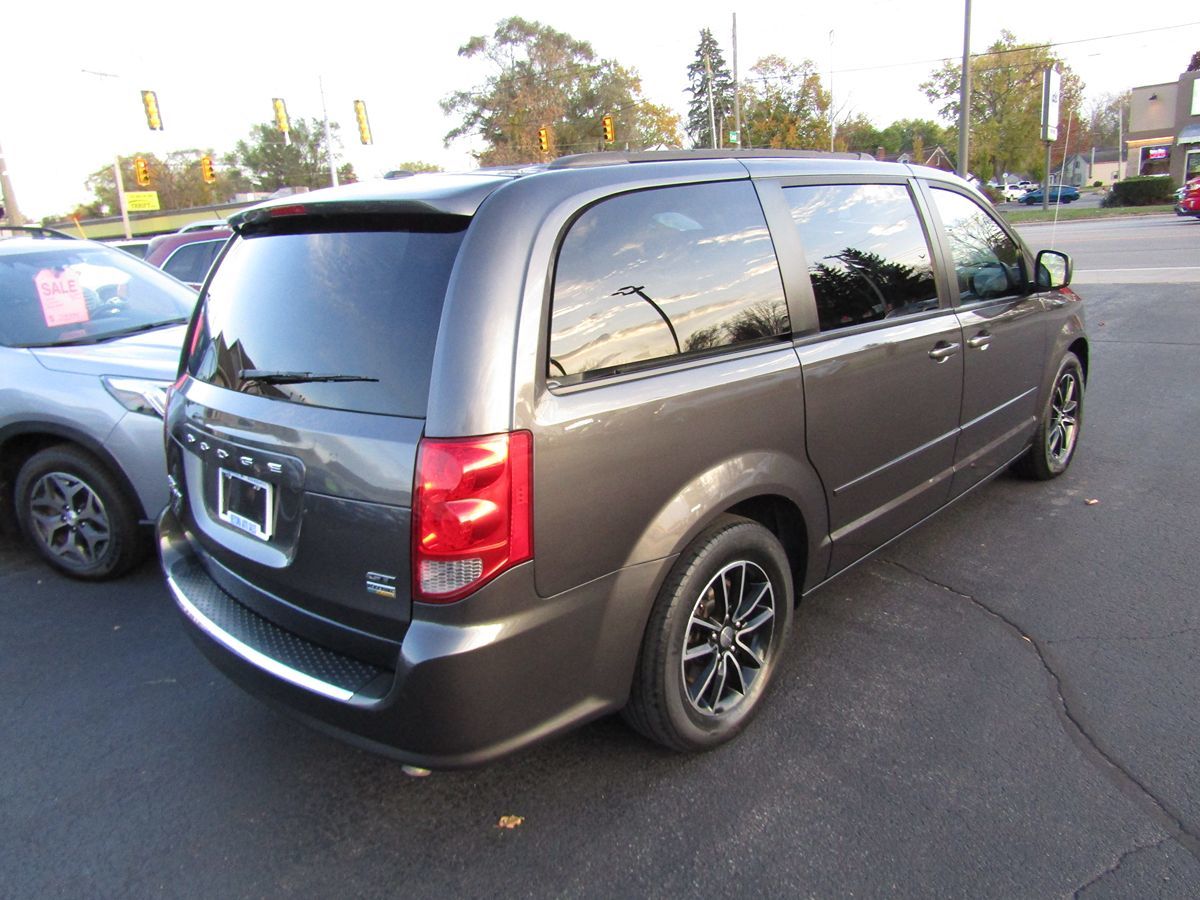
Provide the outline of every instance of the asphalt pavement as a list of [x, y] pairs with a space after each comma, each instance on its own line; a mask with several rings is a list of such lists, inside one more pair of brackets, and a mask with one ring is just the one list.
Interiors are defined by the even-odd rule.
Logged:
[[[1002, 475], [811, 597], [798, 610], [793, 641], [765, 710], [738, 742], [707, 754], [682, 757], [648, 744], [612, 717], [483, 769], [411, 778], [398, 765], [317, 734], [242, 694], [214, 670], [188, 641], [153, 564], [114, 584], [80, 585], [54, 575], [13, 539], [0, 540], [0, 678], [9, 698], [0, 710], [1, 897], [548, 896], [744, 896], [1197, 897], [1200, 893], [1200, 568], [1196, 550], [1200, 516], [1200, 283], [1085, 284], [1093, 344], [1082, 444], [1068, 474], [1041, 485]], [[1116, 243], [1074, 225], [1058, 225], [1056, 241], [1079, 257], [1079, 272], [1152, 267], [1165, 242], [1200, 261], [1200, 223], [1163, 219], [1160, 230], [1131, 228]], [[1035, 247], [1048, 231], [1021, 229]], [[516, 828], [497, 827], [502, 816], [522, 817]]]

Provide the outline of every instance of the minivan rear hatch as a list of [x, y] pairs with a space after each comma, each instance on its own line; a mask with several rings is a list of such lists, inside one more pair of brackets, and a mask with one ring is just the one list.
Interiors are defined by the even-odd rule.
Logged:
[[270, 620], [321, 644], [337, 643], [331, 634], [358, 633], [370, 643], [399, 641], [411, 613], [409, 557], [413, 472], [426, 412], [434, 349], [447, 283], [470, 217], [422, 212], [314, 213], [312, 208], [285, 206], [243, 226], [215, 267], [188, 334], [179, 401], [170, 409], [168, 459], [182, 518], [207, 572], [225, 591]]

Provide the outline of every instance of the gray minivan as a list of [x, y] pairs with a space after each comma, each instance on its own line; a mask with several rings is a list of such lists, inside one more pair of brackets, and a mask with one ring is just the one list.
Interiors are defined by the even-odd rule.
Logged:
[[1081, 302], [1070, 289], [1070, 259], [1052, 250], [1033, 255], [971, 186], [936, 170], [812, 152], [709, 152], [587, 154], [527, 168], [359, 184], [266, 203], [231, 218], [236, 233], [207, 277], [165, 417], [172, 500], [158, 527], [166, 579], [196, 643], [234, 681], [322, 729], [421, 767], [476, 765], [615, 709], [645, 735], [677, 750], [704, 750], [736, 735], [759, 706], [787, 643], [793, 608], [801, 597], [1014, 462], [1036, 479], [1063, 473], [1077, 448], [1088, 355]]

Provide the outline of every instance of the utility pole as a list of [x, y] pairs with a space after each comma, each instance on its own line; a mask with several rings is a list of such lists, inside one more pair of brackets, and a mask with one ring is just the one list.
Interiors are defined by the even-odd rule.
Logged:
[[742, 133], [740, 114], [740, 86], [738, 76], [737, 35], [736, 13], [732, 13], [732, 57], [734, 89], [734, 109], [735, 127], [738, 137], [738, 149], [744, 148], [745, 142]]
[[323, 77], [319, 74], [318, 79], [321, 98], [326, 149], [328, 162], [330, 169], [331, 184], [334, 188], [339, 186], [339, 180], [332, 142], [331, 131], [323, 86]]
[[960, 82], [960, 106], [958, 127], [959, 131], [957, 173], [962, 179], [969, 175], [969, 139], [971, 83], [970, 52], [971, 0], [965, 0], [964, 23], [964, 37], [962, 71]]
[[122, 174], [120, 157], [118, 154], [114, 159], [113, 170], [124, 234], [126, 240], [131, 239], [132, 235]]
[[12, 225], [23, 225], [25, 221], [19, 210], [14, 192], [9, 179], [5, 159], [2, 148], [0, 148], [0, 197], [3, 201], [3, 216]]

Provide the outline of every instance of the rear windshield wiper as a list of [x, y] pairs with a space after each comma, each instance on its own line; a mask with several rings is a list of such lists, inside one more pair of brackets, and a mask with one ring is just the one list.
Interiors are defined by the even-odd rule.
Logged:
[[238, 373], [240, 379], [244, 381], [250, 381], [268, 384], [292, 384], [326, 382], [378, 382], [379, 378], [349, 374], [327, 374], [299, 371], [276, 371], [257, 369], [241, 369]]

